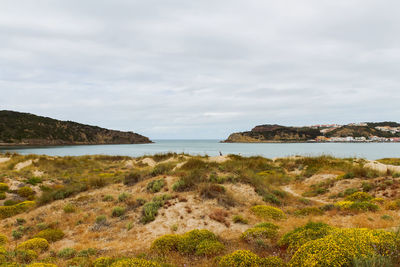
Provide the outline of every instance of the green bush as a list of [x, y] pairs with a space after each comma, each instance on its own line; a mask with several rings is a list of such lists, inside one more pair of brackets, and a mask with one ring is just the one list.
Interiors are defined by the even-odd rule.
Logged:
[[350, 201], [369, 201], [373, 199], [373, 197], [367, 193], [365, 192], [357, 192], [352, 194], [348, 196], [347, 196], [345, 200]]
[[325, 211], [320, 208], [316, 207], [305, 207], [307, 208], [302, 208], [295, 211], [294, 214], [296, 216], [301, 216], [318, 215], [323, 215]]
[[5, 192], [0, 192], [0, 200], [2, 200], [6, 199], [6, 195]]
[[324, 223], [320, 222], [309, 222], [305, 225], [297, 228], [287, 233], [279, 240], [278, 244], [282, 246], [287, 247], [289, 252], [292, 253], [296, 251], [301, 246], [309, 241], [315, 240], [323, 237], [331, 233], [334, 229], [334, 228]]
[[21, 243], [17, 246], [17, 249], [22, 250], [33, 250], [37, 252], [43, 252], [47, 250], [49, 246], [49, 244], [47, 240], [43, 238], [33, 238]]
[[8, 191], [9, 187], [8, 185], [4, 183], [0, 183], [0, 192], [3, 192]]
[[244, 216], [238, 215], [234, 215], [232, 219], [234, 223], [248, 224], [248, 220], [243, 217]]
[[27, 180], [25, 182], [34, 186], [40, 183], [42, 183], [42, 179], [38, 177], [32, 177]]
[[0, 235], [0, 246], [4, 246], [8, 241], [8, 239], [5, 235], [1, 234]]
[[272, 240], [276, 239], [278, 235], [278, 231], [279, 227], [276, 225], [272, 223], [260, 223], [242, 233], [241, 238], [247, 242], [254, 242], [267, 239]]
[[158, 180], [154, 180], [148, 183], [147, 186], [147, 191], [152, 192], [150, 193], [155, 193], [160, 191], [165, 185], [165, 183], [164, 179], [160, 179]]
[[46, 229], [41, 231], [34, 236], [36, 238], [43, 238], [47, 240], [49, 242], [55, 242], [61, 240], [65, 235], [63, 231], [59, 229]]
[[95, 221], [96, 223], [97, 224], [102, 225], [106, 224], [107, 220], [107, 219], [106, 215], [101, 215], [97, 216]]
[[17, 193], [19, 196], [27, 198], [33, 196], [35, 194], [35, 190], [34, 192], [33, 189], [27, 186], [23, 187], [22, 187], [17, 190]]
[[151, 202], [148, 202], [143, 205], [141, 221], [144, 224], [148, 223], [155, 220], [155, 218], [158, 214], [158, 209], [162, 207], [165, 203], [165, 201], [166, 201], [171, 198], [171, 196], [167, 194], [166, 194], [159, 196], [155, 196]]
[[112, 217], [119, 217], [125, 214], [126, 210], [124, 207], [122, 207], [116, 206], [118, 207], [114, 207], [114, 209], [112, 211]]
[[27, 249], [28, 250], [24, 250], [18, 249], [20, 250], [16, 250], [16, 257], [18, 261], [18, 262], [26, 264], [29, 263], [38, 258], [38, 254], [33, 250]]
[[70, 259], [73, 258], [76, 254], [77, 253], [75, 249], [73, 248], [65, 248], [61, 250], [57, 253], [57, 256], [60, 258], [66, 259]]
[[65, 213], [74, 213], [77, 209], [78, 208], [74, 205], [75, 204], [70, 203], [66, 204], [63, 208], [63, 209]]
[[33, 263], [31, 264], [25, 266], [27, 267], [57, 267], [57, 265], [49, 263]]
[[168, 234], [160, 237], [153, 241], [151, 248], [154, 251], [160, 254], [165, 254], [171, 251], [177, 251], [178, 249], [178, 245], [181, 241], [181, 235], [173, 234]]
[[127, 200], [129, 197], [130, 199], [130, 194], [129, 194], [125, 192], [121, 193], [118, 197], [118, 201], [120, 202], [123, 202]]
[[204, 256], [209, 256], [216, 255], [222, 252], [225, 248], [225, 246], [221, 243], [219, 241], [209, 240], [205, 240], [201, 242], [196, 246], [196, 250], [195, 254], [197, 255]]
[[257, 216], [264, 219], [270, 219], [279, 220], [287, 218], [283, 211], [277, 208], [271, 206], [263, 205], [256, 205], [251, 208], [251, 211]]
[[93, 256], [97, 254], [97, 250], [93, 248], [89, 248], [84, 250], [78, 251], [80, 252], [76, 255], [79, 257], [88, 257]]
[[103, 197], [103, 201], [107, 202], [111, 202], [114, 201], [114, 197], [111, 195], [106, 195]]
[[164, 175], [169, 173], [174, 167], [174, 164], [172, 163], [161, 163], [163, 164], [159, 164], [154, 167], [151, 173], [152, 176]]

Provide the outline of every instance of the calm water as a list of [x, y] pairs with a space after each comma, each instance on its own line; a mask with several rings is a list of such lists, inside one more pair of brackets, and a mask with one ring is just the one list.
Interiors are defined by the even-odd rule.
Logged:
[[400, 157], [400, 143], [304, 143], [282, 144], [269, 144], [265, 143], [257, 144], [227, 143], [219, 143], [219, 140], [155, 140], [154, 144], [115, 145], [66, 146], [42, 147], [24, 147], [0, 148], [0, 152], [16, 152], [22, 154], [41, 154], [57, 156], [73, 156], [93, 154], [121, 155], [132, 156], [138, 156], [169, 152], [186, 153], [196, 155], [202, 155], [206, 154], [212, 156], [219, 155], [219, 150], [224, 154], [240, 154], [245, 156], [256, 155], [260, 155], [271, 158], [295, 155], [316, 155], [327, 154], [339, 157], [360, 157], [368, 159], [376, 159], [386, 157]]

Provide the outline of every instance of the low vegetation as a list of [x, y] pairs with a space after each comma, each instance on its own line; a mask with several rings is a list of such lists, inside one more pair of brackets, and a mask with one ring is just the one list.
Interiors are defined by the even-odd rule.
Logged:
[[[271, 160], [261, 157], [244, 157], [237, 155], [213, 157], [169, 153], [137, 158], [113, 156], [52, 157], [35, 155], [1, 154], [10, 159], [0, 164], [0, 266], [80, 266], [84, 267], [133, 266], [371, 266], [399, 266], [400, 237], [398, 233], [400, 217], [400, 177], [394, 172], [381, 172], [363, 159], [341, 159], [328, 156], [312, 157], [294, 157]], [[394, 165], [397, 159], [382, 159], [380, 163]], [[23, 162], [31, 163], [18, 170], [15, 166]]]

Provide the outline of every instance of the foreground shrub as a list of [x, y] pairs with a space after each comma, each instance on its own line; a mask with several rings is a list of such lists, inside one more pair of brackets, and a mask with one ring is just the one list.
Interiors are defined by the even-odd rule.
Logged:
[[379, 206], [375, 204], [368, 201], [340, 201], [336, 203], [335, 204], [335, 205], [339, 210], [346, 211], [360, 212], [373, 211], [377, 211], [379, 208]]
[[58, 258], [59, 257], [65, 259], [69, 259], [73, 258], [76, 254], [77, 253], [75, 249], [73, 248], [65, 248], [61, 250], [57, 253]]
[[37, 252], [43, 252], [47, 250], [49, 246], [49, 244], [47, 240], [43, 238], [35, 238], [28, 240], [19, 244], [17, 247], [17, 249], [24, 250], [33, 250]]
[[77, 209], [78, 208], [74, 205], [75, 204], [70, 203], [66, 204], [63, 208], [63, 209], [65, 213], [74, 213]]
[[357, 192], [352, 194], [348, 196], [347, 196], [345, 200], [350, 201], [369, 201], [373, 199], [373, 197], [369, 194], [365, 192]]
[[29, 249], [25, 250], [17, 250], [16, 253], [16, 257], [18, 261], [18, 262], [25, 263], [25, 264], [29, 263], [38, 258], [38, 254], [33, 250]]
[[33, 263], [26, 266], [27, 267], [57, 267], [57, 265], [49, 263]]
[[170, 200], [171, 196], [166, 194], [165, 195], [159, 196], [154, 197], [152, 201], [148, 202], [143, 205], [142, 213], [141, 222], [145, 224], [155, 220], [155, 218], [158, 214], [158, 209], [162, 207], [165, 203], [165, 201]]
[[180, 235], [173, 234], [165, 235], [155, 240], [152, 244], [151, 249], [156, 252], [160, 254], [166, 254], [171, 251], [177, 251], [182, 254], [189, 255], [201, 255], [206, 256], [215, 255], [219, 253], [224, 249], [224, 245], [218, 241], [217, 236], [213, 233], [207, 230], [199, 230], [195, 229], [184, 234]]
[[116, 260], [110, 257], [100, 257], [93, 261], [92, 265], [94, 266], [92, 267], [108, 267]]
[[124, 185], [131, 186], [137, 183], [143, 179], [143, 176], [141, 172], [135, 171], [137, 172], [133, 172], [125, 176], [124, 181]]
[[251, 252], [247, 250], [238, 250], [230, 254], [223, 256], [219, 262], [219, 267], [254, 267], [258, 266], [263, 267], [282, 267], [286, 265], [283, 260], [277, 257], [272, 257], [262, 258]]
[[134, 266], [143, 267], [160, 267], [163, 265], [159, 265], [161, 264], [155, 262], [137, 258], [132, 258], [130, 259], [124, 259], [116, 261], [113, 263], [112, 263], [110, 267], [130, 267]]
[[122, 207], [116, 206], [118, 207], [114, 207], [112, 211], [112, 217], [119, 217], [125, 214], [126, 210], [124, 207]]
[[35, 206], [35, 202], [33, 201], [25, 201], [14, 205], [8, 206], [0, 206], [0, 218], [2, 219], [14, 216], [21, 213], [25, 212]]
[[234, 215], [232, 219], [234, 223], [248, 224], [248, 220], [246, 219], [241, 215]]
[[164, 179], [158, 179], [160, 180], [155, 180], [148, 183], [147, 186], [147, 191], [154, 193], [158, 192], [164, 187], [165, 183]]
[[309, 241], [315, 240], [323, 237], [331, 233], [334, 229], [334, 228], [324, 223], [320, 222], [308, 222], [305, 226], [299, 227], [287, 233], [280, 239], [278, 243], [282, 246], [287, 247], [290, 253], [294, 252], [301, 246]]
[[0, 246], [4, 246], [8, 241], [8, 239], [5, 235], [1, 234], [0, 235]]
[[324, 210], [323, 210], [318, 207], [304, 207], [306, 208], [302, 208], [295, 211], [294, 214], [296, 216], [301, 216], [318, 215], [322, 215], [324, 214]]
[[35, 191], [31, 190], [33, 189], [27, 186], [24, 187], [22, 187], [17, 190], [17, 193], [19, 196], [27, 198], [33, 196], [35, 193]]
[[256, 225], [252, 228], [250, 228], [244, 232], [241, 236], [241, 238], [247, 242], [253, 242], [261, 239], [267, 239], [272, 240], [276, 238], [278, 234], [278, 230], [279, 228], [278, 226], [272, 223], [261, 223]]
[[8, 185], [4, 183], [0, 183], [0, 192], [4, 192], [8, 190], [9, 189]]
[[388, 256], [393, 253], [396, 254], [398, 238], [395, 233], [380, 230], [360, 229], [355, 228], [351, 229], [338, 229], [322, 238], [310, 241], [299, 248], [290, 261], [290, 266], [351, 266], [353, 259], [369, 255], [375, 255]]
[[257, 216], [264, 219], [269, 219], [280, 220], [286, 218], [286, 217], [283, 211], [278, 208], [266, 205], [256, 205], [251, 208], [251, 211]]
[[55, 242], [62, 239], [64, 236], [65, 235], [63, 231], [59, 229], [46, 229], [41, 231], [34, 236], [36, 238], [43, 238], [45, 239], [49, 242]]

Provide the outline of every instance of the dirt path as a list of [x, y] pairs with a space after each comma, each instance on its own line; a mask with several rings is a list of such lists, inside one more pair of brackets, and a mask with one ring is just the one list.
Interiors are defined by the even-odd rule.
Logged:
[[6, 162], [10, 160], [10, 158], [7, 158], [3, 157], [5, 158], [0, 158], [0, 163], [2, 163]]
[[21, 170], [22, 169], [31, 165], [33, 161], [31, 160], [26, 160], [28, 161], [21, 162], [15, 165], [14, 169], [17, 171]]
[[394, 173], [400, 172], [400, 166], [390, 165], [385, 164], [375, 161], [370, 161], [364, 166], [384, 173], [388, 171], [386, 170], [389, 170]]
[[[288, 193], [289, 193], [296, 197], [302, 198], [304, 197], [300, 194], [294, 191], [290, 184], [285, 186], [281, 187], [281, 189]], [[329, 202], [319, 199], [315, 197], [310, 197], [306, 199], [308, 199], [315, 202], [322, 204], [330, 204]]]

